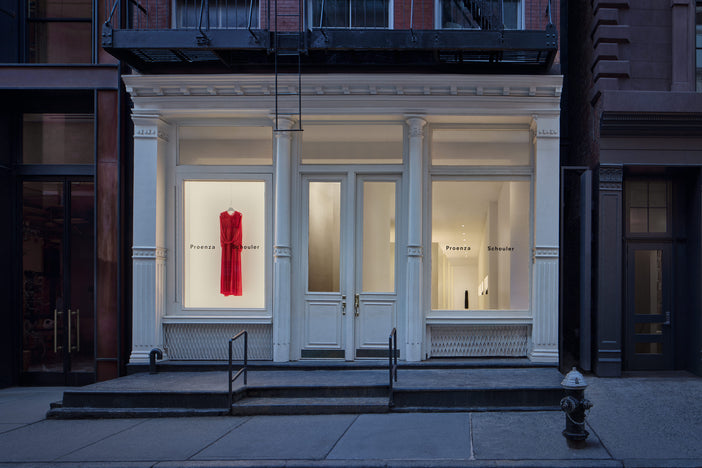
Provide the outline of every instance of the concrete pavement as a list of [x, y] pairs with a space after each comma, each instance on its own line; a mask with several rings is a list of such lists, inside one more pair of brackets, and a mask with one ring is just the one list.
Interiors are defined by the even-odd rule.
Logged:
[[561, 434], [564, 424], [564, 414], [554, 411], [501, 412], [400, 413], [380, 414], [126, 419], [68, 420], [45, 420], [49, 402], [61, 399], [62, 388], [13, 388], [0, 390], [0, 466], [113, 466], [138, 467], [270, 466], [291, 467], [314, 466], [388, 467], [443, 466], [572, 466], [591, 467], [628, 466], [633, 467], [702, 466], [702, 379], [685, 372], [611, 379], [602, 379], [586, 376], [589, 386], [585, 395], [595, 403], [588, 417], [589, 440], [584, 449], [570, 449]]

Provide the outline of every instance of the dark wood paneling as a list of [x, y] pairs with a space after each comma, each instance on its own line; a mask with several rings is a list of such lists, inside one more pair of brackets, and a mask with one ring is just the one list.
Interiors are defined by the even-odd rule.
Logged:
[[[98, 362], [98, 381], [118, 377], [117, 359], [119, 354], [120, 324], [119, 271], [119, 234], [120, 230], [119, 205], [119, 127], [118, 123], [119, 109], [117, 91], [102, 91], [97, 94], [98, 108], [97, 119], [97, 186], [96, 227], [97, 231], [96, 322], [96, 351]], [[108, 366], [103, 359], [113, 359]]]

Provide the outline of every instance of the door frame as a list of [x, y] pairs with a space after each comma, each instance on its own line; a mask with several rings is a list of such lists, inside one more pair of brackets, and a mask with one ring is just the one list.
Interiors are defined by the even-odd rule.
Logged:
[[[75, 182], [87, 182], [93, 184], [93, 223], [92, 227], [93, 243], [91, 256], [92, 260], [92, 280], [94, 293], [97, 283], [97, 208], [96, 183], [92, 166], [76, 165], [75, 168], [68, 167], [56, 172], [55, 166], [29, 168], [26, 175], [20, 174], [15, 187], [16, 199], [15, 217], [16, 223], [14, 245], [19, 255], [15, 256], [15, 276], [17, 283], [14, 313], [19, 319], [18, 352], [20, 383], [24, 385], [66, 385], [77, 386], [95, 383], [97, 375], [95, 318], [97, 294], [93, 294], [92, 302], [93, 316], [93, 368], [91, 372], [79, 372], [71, 371], [71, 352], [63, 353], [63, 370], [58, 372], [24, 371], [23, 364], [24, 337], [23, 328], [24, 324], [23, 277], [23, 246], [24, 196], [23, 192], [25, 182], [56, 182], [63, 185], [64, 219], [71, 217], [71, 184]], [[64, 303], [66, 294], [68, 290], [70, 303], [71, 275], [70, 266], [66, 267], [66, 260], [71, 255], [70, 234], [70, 223], [64, 223], [62, 254], [64, 265], [62, 276]], [[63, 328], [67, 328], [70, 317], [63, 319]], [[62, 341], [65, 350], [68, 338], [64, 337]]]
[[[311, 356], [303, 357], [306, 296], [307, 296], [307, 267], [308, 241], [307, 237], [308, 183], [312, 181], [341, 181], [340, 257], [340, 289], [353, 291], [359, 279], [355, 273], [359, 259], [358, 239], [362, 234], [358, 226], [354, 227], [354, 221], [359, 214], [358, 181], [396, 181], [395, 197], [396, 226], [395, 267], [395, 325], [398, 330], [398, 336], [403, 336], [404, 332], [403, 310], [405, 303], [405, 266], [406, 224], [405, 220], [406, 204], [405, 188], [403, 184], [404, 165], [310, 165], [298, 168], [293, 199], [293, 211], [300, 222], [292, 230], [294, 251], [300, 255], [293, 255], [293, 271], [302, 272], [293, 278], [293, 289], [291, 309], [292, 326], [291, 347], [291, 360], [314, 358]], [[343, 350], [343, 359], [349, 361], [356, 360], [357, 325], [354, 314], [354, 295], [338, 292], [339, 300], [345, 295], [346, 313], [342, 318], [342, 340], [340, 349]]]

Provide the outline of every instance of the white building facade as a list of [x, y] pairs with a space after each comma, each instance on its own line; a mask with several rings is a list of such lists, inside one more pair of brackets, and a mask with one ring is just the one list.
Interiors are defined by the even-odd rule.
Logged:
[[[122, 77], [133, 101], [134, 145], [133, 323], [130, 363], [145, 363], [152, 348], [161, 348], [170, 360], [226, 360], [228, 339], [242, 329], [249, 332], [249, 358], [282, 362], [310, 359], [358, 360], [386, 357], [390, 330], [397, 329], [400, 359], [414, 362], [439, 357], [526, 357], [536, 362], [558, 362], [559, 124], [562, 77], [554, 75], [474, 75], [358, 74], [302, 75], [302, 132], [297, 118], [280, 116], [296, 109], [292, 101], [282, 103], [276, 130], [274, 75], [134, 75]], [[231, 222], [240, 239], [231, 241]]]

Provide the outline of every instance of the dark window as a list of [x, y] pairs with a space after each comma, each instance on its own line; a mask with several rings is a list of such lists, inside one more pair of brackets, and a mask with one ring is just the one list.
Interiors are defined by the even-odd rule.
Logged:
[[92, 63], [92, 2], [88, 0], [30, 0], [28, 6], [27, 26], [28, 42], [28, 63]]
[[33, 113], [25, 113], [23, 117], [23, 139], [22, 164], [94, 164], [94, 118], [92, 114]]
[[632, 234], [665, 233], [669, 230], [668, 214], [669, 198], [669, 187], [667, 181], [630, 181], [626, 183], [627, 223], [627, 231]]
[[[259, 2], [246, 0], [213, 0], [205, 4], [202, 14], [202, 27], [215, 29], [238, 28], [259, 28]], [[176, 28], [196, 28], [200, 26], [201, 0], [176, 0]]]
[[523, 23], [522, 0], [441, 0], [441, 27], [448, 29], [477, 29], [498, 30], [503, 28], [508, 29], [523, 29]]
[[389, 28], [389, 0], [311, 0], [311, 16], [309, 21], [313, 28]]

